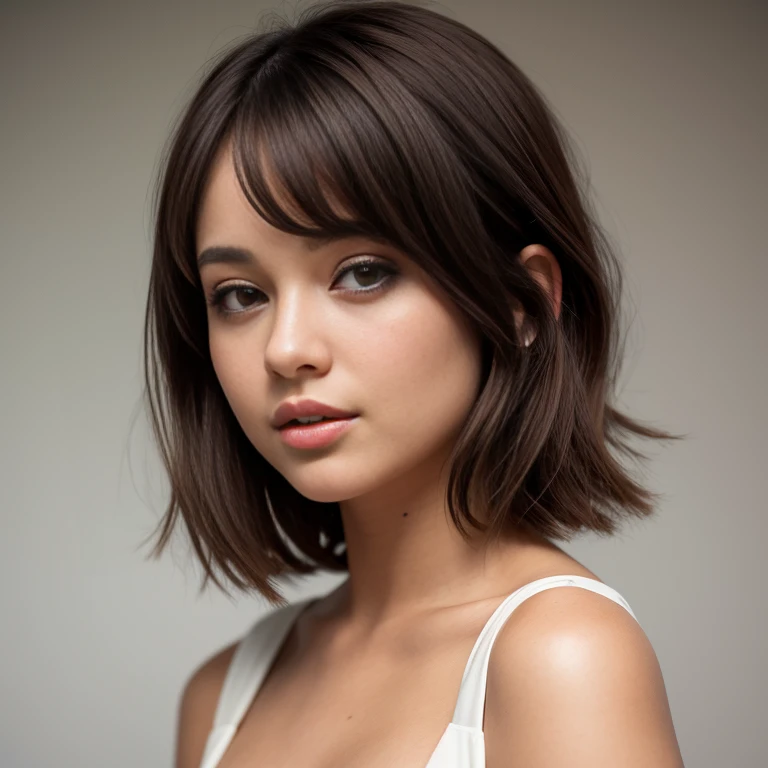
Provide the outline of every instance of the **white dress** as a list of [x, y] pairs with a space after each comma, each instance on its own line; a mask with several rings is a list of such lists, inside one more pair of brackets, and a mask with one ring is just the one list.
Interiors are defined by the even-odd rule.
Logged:
[[[629, 605], [616, 590], [596, 580], [576, 575], [559, 575], [536, 580], [525, 585], [506, 597], [491, 616], [477, 638], [465, 667], [453, 716], [442, 735], [425, 768], [485, 768], [485, 748], [482, 728], [488, 665], [491, 651], [497, 634], [516, 607], [526, 599], [543, 590], [564, 585], [584, 588], [607, 597], [623, 607], [637, 620]], [[216, 768], [229, 745], [239, 724], [259, 689], [272, 663], [299, 614], [314, 598], [279, 608], [256, 621], [237, 646], [225, 678], [211, 730], [208, 735], [200, 768]]]

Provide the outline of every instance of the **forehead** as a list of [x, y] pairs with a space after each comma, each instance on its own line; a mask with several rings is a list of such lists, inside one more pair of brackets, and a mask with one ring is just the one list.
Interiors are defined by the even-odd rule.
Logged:
[[241, 187], [236, 174], [231, 145], [227, 142], [220, 147], [216, 154], [203, 189], [196, 225], [196, 241], [198, 252], [207, 246], [232, 240], [269, 237], [272, 228], [249, 203], [245, 194]]

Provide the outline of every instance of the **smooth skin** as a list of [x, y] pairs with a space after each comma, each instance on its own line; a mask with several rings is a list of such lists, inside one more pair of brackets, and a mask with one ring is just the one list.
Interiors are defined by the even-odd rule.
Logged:
[[[248, 258], [235, 263], [208, 261], [199, 270], [207, 297], [220, 287], [240, 287], [223, 298], [227, 316], [208, 305], [210, 354], [218, 377], [236, 418], [257, 450], [307, 498], [340, 502], [349, 559], [349, 579], [300, 615], [221, 762], [220, 768], [261, 765], [271, 768], [423, 768], [451, 718], [466, 660], [481, 628], [506, 595], [532, 580], [560, 573], [598, 577], [548, 540], [518, 533], [491, 547], [477, 535], [466, 543], [451, 524], [444, 501], [447, 477], [446, 460], [480, 386], [480, 340], [430, 277], [397, 248], [359, 237], [318, 245], [272, 228], [250, 207], [237, 182], [227, 143], [218, 152], [204, 195], [196, 233], [198, 255], [218, 246], [239, 248]], [[529, 598], [513, 613], [500, 632], [490, 658], [484, 727], [488, 768], [650, 768], [677, 768], [682, 765], [659, 663], [647, 636], [626, 610], [602, 596], [578, 588], [556, 588]], [[234, 643], [203, 662], [188, 679], [180, 701], [175, 768], [198, 768], [228, 664], [236, 647]], [[269, 421], [281, 401], [308, 397], [361, 414], [352, 428], [327, 449], [303, 451], [285, 446]], [[523, 248], [519, 257], [550, 296], [555, 314], [560, 314], [561, 270], [552, 252], [538, 243]], [[382, 266], [339, 273], [347, 267], [372, 257]]]

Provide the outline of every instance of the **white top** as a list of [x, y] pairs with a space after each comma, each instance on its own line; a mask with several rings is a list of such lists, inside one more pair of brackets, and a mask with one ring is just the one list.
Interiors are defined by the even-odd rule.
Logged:
[[[559, 575], [535, 580], [518, 589], [501, 602], [479, 634], [465, 667], [453, 716], [425, 768], [485, 768], [485, 748], [482, 727], [485, 701], [486, 681], [490, 654], [497, 634], [516, 607], [528, 598], [545, 589], [562, 586], [581, 587], [602, 595], [622, 606], [637, 620], [629, 605], [616, 590], [596, 580], [576, 575]], [[220, 761], [291, 628], [301, 612], [314, 598], [279, 608], [258, 620], [240, 641], [231, 660], [218, 703], [212, 728], [208, 735], [200, 768], [216, 768]]]

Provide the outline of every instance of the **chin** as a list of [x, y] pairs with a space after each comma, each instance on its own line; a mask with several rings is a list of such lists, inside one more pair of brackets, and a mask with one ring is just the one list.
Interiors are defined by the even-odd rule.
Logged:
[[364, 477], [365, 473], [345, 462], [340, 462], [338, 467], [332, 468], [319, 461], [316, 466], [292, 467], [275, 467], [300, 494], [311, 500], [322, 503], [331, 503], [344, 501], [368, 494], [376, 489], [383, 480], [372, 477]]

